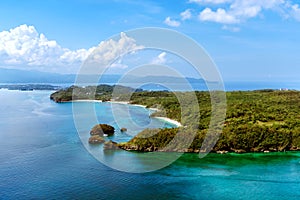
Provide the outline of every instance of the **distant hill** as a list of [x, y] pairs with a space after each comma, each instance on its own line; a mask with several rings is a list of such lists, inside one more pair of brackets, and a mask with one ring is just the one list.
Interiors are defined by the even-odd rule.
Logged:
[[0, 85], [0, 89], [17, 90], [25, 91], [42, 90], [58, 90], [62, 88], [63, 87], [57, 86], [55, 86], [47, 84], [10, 84], [6, 85]]
[[[12, 69], [8, 69], [0, 68], [0, 83], [58, 83], [74, 83], [76, 78], [76, 74], [63, 74], [44, 72], [36, 71], [32, 70], [30, 71], [26, 70]], [[142, 77], [134, 76], [127, 76], [124, 83], [158, 83], [156, 84], [172, 83], [179, 84], [184, 83], [187, 81], [192, 84], [193, 83], [198, 83], [203, 84], [205, 83], [203, 79], [188, 78], [184, 78], [167, 76], [146, 76]], [[101, 78], [99, 83], [103, 83], [112, 84], [118, 83], [122, 75], [104, 74]], [[96, 80], [99, 78], [98, 75], [86, 75], [81, 79], [85, 82], [89, 84], [91, 80]]]
[[177, 77], [167, 76], [143, 76], [139, 77], [135, 76], [129, 76], [124, 79], [125, 84], [126, 83], [148, 83], [146, 82], [153, 83], [170, 83], [183, 84], [187, 82], [192, 83], [202, 83], [206, 82], [202, 79], [188, 78]]
[[46, 72], [34, 71], [21, 70], [15, 69], [6, 69], [0, 68], [0, 83], [67, 83], [74, 82], [75, 79], [75, 75], [69, 74], [63, 75], [65, 74], [50, 73]]

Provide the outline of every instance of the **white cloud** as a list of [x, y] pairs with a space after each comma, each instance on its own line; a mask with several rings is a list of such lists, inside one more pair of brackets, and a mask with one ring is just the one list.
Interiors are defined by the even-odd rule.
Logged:
[[192, 16], [191, 10], [189, 9], [185, 10], [185, 11], [180, 13], [181, 19], [182, 21], [183, 19], [183, 21], [191, 18]]
[[193, 3], [204, 4], [222, 4], [234, 1], [232, 0], [189, 0], [189, 3]]
[[288, 8], [289, 6], [291, 10], [290, 15], [292, 17], [298, 21], [300, 21], [300, 9], [298, 4], [293, 4], [295, 5], [288, 5]]
[[[98, 63], [96, 64], [103, 67], [107, 67], [117, 59], [122, 59], [122, 58], [127, 52], [133, 53], [138, 50], [145, 48], [142, 46], [137, 45], [135, 40], [132, 38], [128, 37], [125, 33], [121, 32], [120, 34], [120, 38], [119, 40], [115, 40], [111, 39], [106, 41], [102, 41], [99, 45], [99, 46], [94, 49], [93, 53], [89, 56], [88, 61]], [[119, 65], [114, 65], [110, 67], [118, 66]]]
[[[57, 69], [58, 66], [60, 70], [59, 72], [68, 72], [72, 71], [74, 73], [80, 66], [85, 59], [93, 52], [94, 58], [98, 58], [102, 64], [108, 64], [115, 58], [122, 55], [122, 53], [143, 48], [135, 44], [135, 40], [129, 37], [124, 33], [120, 33], [120, 39], [115, 41], [111, 39], [100, 43], [99, 46], [86, 49], [70, 50], [70, 49], [61, 47], [56, 41], [47, 39], [45, 35], [38, 33], [34, 26], [20, 25], [20, 26], [9, 30], [0, 32], [0, 64], [5, 67], [6, 66], [22, 67], [26, 66], [30, 68], [39, 69], [43, 69], [47, 66], [46, 71], [51, 71]], [[111, 67], [121, 67], [120, 62]]]
[[14, 64], [25, 65], [38, 66], [42, 65], [46, 66], [57, 65], [57, 66], [64, 65], [69, 65], [73, 64], [77, 62], [82, 62], [93, 49], [93, 48], [87, 50], [83, 49], [72, 51], [66, 48], [62, 48], [56, 41], [47, 39], [44, 34], [39, 34], [33, 26], [21, 25], [20, 26], [9, 30], [0, 32], [0, 63], [5, 64]]
[[[215, 11], [208, 7], [201, 11], [198, 18], [202, 21], [210, 21], [225, 24], [235, 24], [246, 21], [248, 19], [256, 17], [261, 14], [263, 10], [272, 10], [276, 12], [281, 11], [286, 9], [289, 1], [283, 0], [235, 0], [229, 1], [223, 0], [225, 1], [219, 0], [221, 1], [215, 0], [217, 1], [209, 0], [193, 0], [196, 2], [208, 3], [208, 2], [217, 4], [226, 3], [230, 3], [229, 6], [223, 7], [224, 8], [219, 8]], [[289, 6], [292, 8], [294, 6]]]
[[[291, 0], [189, 0], [188, 3], [196, 3], [200, 5], [202, 9], [197, 16], [200, 21], [205, 21], [219, 23], [225, 25], [230, 25], [235, 24], [236, 27], [228, 26], [221, 27], [225, 30], [229, 30], [235, 32], [239, 31], [239, 29], [236, 25], [242, 23], [247, 22], [250, 18], [263, 17], [264, 11], [271, 11], [279, 15], [284, 19], [291, 18], [300, 21], [300, 5]], [[179, 14], [182, 22], [192, 17], [191, 9], [187, 9]], [[182, 24], [178, 21], [173, 20], [169, 17], [167, 17], [164, 22], [170, 26], [177, 27]]]
[[109, 66], [112, 68], [120, 69], [124, 69], [128, 68], [128, 65], [122, 63], [122, 59], [120, 59], [122, 58], [118, 59], [118, 61], [113, 63], [113, 64]]
[[156, 64], [161, 65], [166, 63], [167, 62], [166, 57], [167, 53], [166, 55], [166, 52], [161, 52], [163, 53], [160, 53], [157, 57], [152, 60], [152, 64]]
[[211, 21], [220, 23], [225, 24], [232, 24], [239, 23], [239, 21], [235, 16], [231, 14], [226, 12], [225, 10], [221, 8], [217, 9], [217, 11], [213, 11], [209, 8], [205, 8], [199, 15], [198, 18], [202, 21]]
[[169, 17], [167, 17], [164, 21], [164, 23], [168, 25], [168, 26], [175, 27], [179, 27], [181, 23], [179, 21], [173, 20]]
[[279, 6], [282, 6], [284, 2], [284, 0], [241, 0], [236, 0], [231, 4], [230, 8], [230, 12], [231, 12], [237, 17], [241, 17], [239, 18], [246, 19], [255, 17], [263, 10], [265, 10], [274, 9]]

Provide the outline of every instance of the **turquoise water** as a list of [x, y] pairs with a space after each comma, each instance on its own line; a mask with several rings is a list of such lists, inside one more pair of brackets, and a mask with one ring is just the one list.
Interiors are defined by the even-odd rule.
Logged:
[[[199, 159], [197, 154], [185, 154], [174, 163], [157, 171], [146, 173], [128, 173], [112, 169], [103, 164], [87, 151], [80, 139], [73, 118], [72, 103], [57, 104], [49, 100], [50, 91], [37, 91], [25, 92], [0, 90], [0, 199], [120, 199], [253, 199], [300, 199], [300, 153], [245, 154], [241, 155], [231, 154], [223, 155], [211, 154], [203, 159]], [[127, 134], [121, 134], [118, 129], [125, 124], [114, 124], [110, 111], [110, 104], [92, 103], [95, 109], [98, 120], [104, 123], [111, 123], [117, 128], [116, 134], [112, 140], [123, 141], [129, 139], [135, 134], [135, 125], [142, 127], [151, 126], [155, 127], [172, 125], [149, 119], [149, 110], [139, 107], [130, 107], [130, 113], [133, 118], [133, 122], [123, 116], [122, 123], [126, 122], [129, 129]], [[88, 130], [95, 124], [82, 112], [81, 131], [88, 134]], [[130, 165], [131, 161], [138, 160], [148, 155], [139, 153], [126, 152], [128, 160], [118, 165]], [[112, 160], [116, 157], [122, 156], [122, 151], [109, 154], [104, 154], [105, 158]], [[137, 162], [133, 164], [140, 169], [150, 167], [148, 162]], [[84, 111], [91, 103], [76, 103]], [[117, 105], [122, 110], [124, 105]]]

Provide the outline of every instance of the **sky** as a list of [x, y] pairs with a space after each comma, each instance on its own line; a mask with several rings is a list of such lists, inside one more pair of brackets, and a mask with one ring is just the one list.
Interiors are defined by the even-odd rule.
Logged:
[[[296, 0], [165, 0], [158, 1], [148, 0], [32, 0], [23, 1], [11, 0], [0, 2], [0, 68], [8, 68], [61, 73], [77, 73], [83, 63], [96, 48], [100, 48], [101, 58], [106, 65], [108, 57], [119, 56], [126, 51], [123, 49], [140, 50], [130, 55], [123, 56], [110, 66], [111, 73], [122, 73], [135, 65], [143, 63], [162, 64], [172, 66], [185, 76], [194, 76], [194, 72], [191, 66], [185, 61], [168, 52], [156, 50], [145, 50], [131, 38], [122, 32], [134, 29], [148, 27], [168, 28], [179, 32], [194, 40], [201, 45], [215, 63], [223, 79], [229, 81], [241, 80], [248, 81], [267, 80], [274, 81], [299, 81], [300, 73], [300, 1]], [[108, 40], [113, 36], [119, 36], [114, 40]]]

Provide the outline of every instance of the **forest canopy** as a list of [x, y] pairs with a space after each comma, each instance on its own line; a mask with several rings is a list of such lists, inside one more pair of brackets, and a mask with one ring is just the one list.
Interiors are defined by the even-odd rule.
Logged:
[[[260, 90], [256, 91], [238, 91], [226, 92], [227, 104], [227, 111], [224, 126], [222, 132], [216, 145], [214, 146], [213, 151], [246, 152], [278, 151], [293, 150], [300, 150], [300, 91]], [[190, 92], [149, 91], [134, 91], [130, 89], [118, 98], [119, 100], [128, 99], [128, 93], [132, 94], [130, 97], [130, 103], [144, 105], [150, 108], [157, 108], [160, 110], [152, 115], [159, 116], [163, 114], [167, 117], [181, 122], [183, 127], [168, 129], [157, 129], [155, 134], [148, 137], [139, 137], [140, 134], [144, 135], [154, 131], [147, 129], [126, 143], [118, 144], [121, 148], [129, 150], [148, 151], [162, 150], [165, 145], [174, 138], [178, 131], [189, 133], [189, 118], [191, 114], [181, 113], [181, 106], [176, 96], [180, 95], [189, 99]], [[211, 116], [211, 108], [210, 93], [205, 91], [195, 91], [197, 97], [199, 106], [200, 118], [194, 140], [190, 146], [183, 150], [187, 152], [198, 152], [207, 133], [209, 127]], [[51, 98], [56, 101], [63, 100], [66, 93], [70, 93], [70, 88], [63, 91], [59, 91], [51, 95]], [[97, 94], [95, 99], [100, 99], [111, 100], [111, 90]], [[66, 100], [72, 100], [67, 97]], [[172, 149], [167, 150], [172, 152]]]

